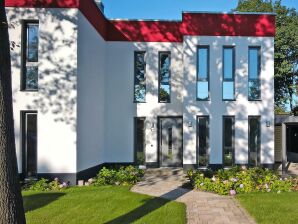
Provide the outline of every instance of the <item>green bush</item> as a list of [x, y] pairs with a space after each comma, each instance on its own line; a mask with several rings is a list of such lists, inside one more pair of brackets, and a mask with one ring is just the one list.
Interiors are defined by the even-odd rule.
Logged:
[[268, 169], [258, 168], [258, 167], [245, 170], [241, 170], [241, 167], [236, 166], [229, 169], [221, 169], [213, 173], [212, 178], [210, 175], [211, 171], [199, 171], [188, 170], [188, 177], [193, 187], [205, 191], [214, 192], [221, 195], [225, 195], [238, 193], [238, 194], [254, 192], [286, 192], [298, 189], [297, 184], [298, 183], [297, 179], [289, 178], [281, 178], [275, 171]]
[[139, 181], [144, 174], [144, 171], [133, 166], [127, 166], [125, 167], [123, 166], [119, 168], [121, 169], [109, 169], [105, 167], [102, 168], [99, 172], [97, 176], [93, 179], [92, 184], [93, 185], [97, 186], [108, 185], [129, 185], [134, 184]]
[[47, 179], [41, 178], [40, 180], [34, 181], [28, 183], [23, 186], [22, 190], [39, 191], [56, 191], [61, 190], [68, 187], [69, 185], [69, 183], [63, 182], [64, 183], [59, 182], [59, 180], [60, 179], [56, 178], [52, 181], [50, 181]]

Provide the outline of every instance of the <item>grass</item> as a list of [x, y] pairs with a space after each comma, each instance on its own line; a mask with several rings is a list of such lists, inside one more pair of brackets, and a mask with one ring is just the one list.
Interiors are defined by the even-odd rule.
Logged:
[[281, 223], [283, 224], [298, 223], [298, 192], [289, 192], [285, 193], [279, 193], [281, 194], [273, 193], [255, 193], [238, 195], [237, 198], [240, 202], [246, 209], [255, 219], [258, 223], [271, 224], [276, 223], [280, 224]]
[[144, 223], [149, 224], [157, 223], [182, 224], [186, 223], [186, 218], [185, 205], [181, 203], [134, 193], [129, 191], [129, 187], [111, 186], [106, 186], [102, 187], [75, 187], [59, 192], [23, 192], [24, 205], [26, 213], [27, 224], [55, 223], [64, 224], [75, 224], [73, 223], [84, 224], [102, 223], [109, 224]]

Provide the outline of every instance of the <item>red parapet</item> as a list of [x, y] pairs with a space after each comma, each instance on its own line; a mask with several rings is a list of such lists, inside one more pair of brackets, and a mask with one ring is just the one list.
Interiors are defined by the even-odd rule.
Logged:
[[32, 8], [36, 7], [51, 8], [78, 8], [102, 37], [107, 41], [120, 41], [143, 42], [183, 42], [183, 36], [232, 36], [275, 37], [275, 15], [269, 14], [251, 14], [247, 13], [243, 14], [213, 13], [207, 13], [185, 12], [182, 16], [182, 21], [159, 21], [151, 20], [147, 21], [137, 20], [108, 20], [98, 8], [93, 0], [5, 0], [5, 7], [25, 7]]

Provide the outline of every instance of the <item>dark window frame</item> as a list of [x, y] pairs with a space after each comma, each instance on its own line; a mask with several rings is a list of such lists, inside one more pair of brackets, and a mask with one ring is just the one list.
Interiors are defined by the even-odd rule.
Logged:
[[[208, 115], [197, 115], [196, 118], [196, 163], [199, 169], [200, 168], [207, 168], [209, 166], [210, 162], [210, 116]], [[207, 159], [206, 166], [200, 166], [199, 163], [199, 129], [199, 122], [198, 122], [200, 118], [206, 118], [208, 123], [207, 130], [208, 135], [206, 137], [206, 146], [207, 144], [206, 155]]]
[[[159, 51], [158, 56], [158, 102], [161, 103], [171, 103], [171, 58], [172, 60], [171, 56], [171, 52], [169, 51]], [[170, 61], [169, 66], [169, 101], [161, 101], [160, 98], [160, 92], [161, 84], [160, 80], [161, 76], [161, 55], [164, 54], [168, 54], [169, 56]]]
[[[39, 27], [39, 20], [22, 20], [21, 25], [22, 23], [21, 40], [21, 67], [20, 86], [20, 91], [27, 92], [38, 92], [39, 88], [38, 86], [37, 89], [27, 89], [26, 86], [26, 78], [27, 58], [27, 32], [28, 24], [37, 24]], [[28, 62], [34, 64], [36, 65], [38, 69], [39, 58], [38, 56], [38, 61], [36, 62]], [[39, 43], [39, 38], [38, 40], [38, 45]]]
[[[262, 101], [262, 95], [261, 86], [262, 88], [261, 79], [261, 46], [249, 46], [248, 48], [248, 87], [247, 85], [248, 91], [248, 101]], [[258, 78], [256, 79], [252, 79], [249, 77], [250, 75], [250, 68], [249, 70], [250, 64], [250, 54], [249, 56], [250, 49], [257, 49], [258, 51]], [[259, 84], [259, 98], [254, 99], [250, 97], [249, 90], [250, 92], [249, 83], [252, 80], [257, 80]]]
[[20, 141], [21, 152], [22, 162], [22, 174], [23, 178], [26, 178], [27, 169], [27, 165], [26, 161], [27, 157], [26, 146], [26, 132], [25, 128], [27, 127], [26, 124], [26, 118], [27, 114], [36, 114], [37, 118], [37, 122], [36, 133], [37, 137], [36, 142], [36, 148], [37, 146], [36, 153], [36, 157], [37, 165], [36, 170], [37, 168], [36, 179], [38, 175], [38, 111], [36, 110], [21, 110], [20, 113], [20, 132], [21, 136]]
[[[146, 103], [147, 84], [146, 81], [146, 56], [147, 52], [145, 51], [134, 51], [134, 62], [133, 60], [134, 66], [134, 79], [133, 96], [133, 102], [136, 103]], [[144, 55], [144, 64], [145, 62], [144, 68], [144, 72], [145, 88], [145, 97], [144, 101], [137, 101], [135, 96], [136, 88], [135, 89], [136, 85], [136, 55], [140, 53], [143, 53]]]
[[[235, 83], [235, 79], [236, 65], [236, 49], [235, 51], [236, 46], [234, 45], [225, 45], [224, 47], [223, 45], [222, 58], [223, 60], [222, 65], [223, 63], [222, 70], [222, 101], [236, 101]], [[224, 70], [225, 66], [224, 59], [225, 56], [224, 51], [226, 49], [232, 49], [232, 54], [233, 59], [232, 64], [233, 62], [232, 69], [232, 73], [233, 71], [232, 78], [233, 79], [228, 79], [224, 77]], [[225, 81], [229, 82], [233, 81], [233, 90], [234, 94], [233, 99], [225, 99], [224, 96], [224, 87], [223, 85]]]
[[143, 120], [144, 124], [144, 140], [143, 144], [144, 158], [145, 156], [144, 160], [144, 164], [143, 165], [147, 164], [146, 163], [146, 117], [134, 117], [134, 162], [136, 165], [140, 165], [142, 164], [138, 164], [137, 159], [137, 149], [136, 151], [137, 145], [137, 121], [138, 119]]
[[[196, 50], [197, 50], [196, 55], [196, 101], [210, 101], [210, 46], [208, 45], [197, 45]], [[199, 50], [201, 49], [207, 49], [207, 78], [205, 79], [200, 79], [199, 76], [199, 59]], [[202, 99], [198, 98], [198, 82], [204, 82], [202, 81], [207, 81], [208, 83], [208, 98], [206, 99]]]
[[224, 115], [222, 121], [222, 163], [223, 167], [225, 167], [225, 163], [224, 158], [225, 158], [224, 154], [225, 148], [225, 118], [232, 118], [232, 165], [226, 167], [230, 167], [235, 165], [235, 116], [233, 115]]
[[258, 144], [257, 161], [257, 162], [256, 166], [260, 166], [261, 162], [261, 138], [262, 134], [261, 129], [261, 116], [257, 115], [251, 115], [253, 116], [248, 116], [248, 166], [250, 167], [253, 165], [251, 164], [250, 163], [250, 151], [251, 153], [250, 144], [250, 120], [253, 119], [258, 119], [259, 125], [259, 136], [257, 144]]

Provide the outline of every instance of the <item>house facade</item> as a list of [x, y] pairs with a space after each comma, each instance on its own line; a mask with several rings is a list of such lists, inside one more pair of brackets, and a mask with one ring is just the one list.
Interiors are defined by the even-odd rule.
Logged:
[[22, 0], [6, 0], [6, 10], [10, 26], [9, 30], [10, 40], [14, 45], [11, 55], [12, 59], [12, 82], [16, 145], [19, 171], [24, 178], [37, 177], [58, 177], [73, 182], [93, 176], [103, 164], [145, 164], [149, 167], [220, 168], [236, 164], [271, 167], [274, 163], [274, 50], [275, 16], [271, 14], [183, 12], [181, 21], [107, 19], [98, 5], [92, 0], [48, 0], [40, 2]]

